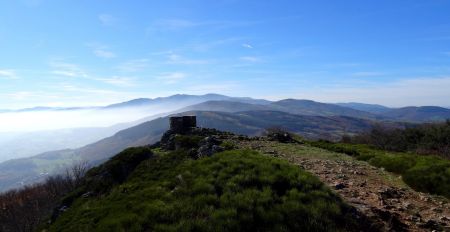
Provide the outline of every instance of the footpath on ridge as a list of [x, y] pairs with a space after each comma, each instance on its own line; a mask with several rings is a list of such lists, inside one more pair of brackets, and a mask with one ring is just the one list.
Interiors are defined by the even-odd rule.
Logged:
[[281, 143], [262, 139], [260, 140], [239, 140], [236, 145], [240, 148], [257, 150], [264, 154], [284, 159], [316, 175], [323, 182], [335, 191], [346, 201], [375, 222], [375, 226], [382, 230], [391, 231], [450, 231], [450, 201], [445, 198], [415, 191], [402, 182], [401, 177], [372, 166], [365, 162], [356, 160], [344, 154], [331, 152], [326, 150], [295, 143]]

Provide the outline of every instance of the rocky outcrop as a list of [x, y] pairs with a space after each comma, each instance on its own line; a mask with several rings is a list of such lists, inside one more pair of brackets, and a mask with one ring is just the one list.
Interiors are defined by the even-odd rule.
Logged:
[[188, 149], [191, 157], [196, 159], [210, 156], [218, 152], [226, 150], [220, 145], [224, 139], [236, 137], [236, 135], [226, 132], [219, 131], [215, 129], [203, 128], [196, 127], [196, 116], [184, 116], [182, 117], [170, 117], [170, 129], [163, 134], [160, 143], [161, 148], [167, 150]]

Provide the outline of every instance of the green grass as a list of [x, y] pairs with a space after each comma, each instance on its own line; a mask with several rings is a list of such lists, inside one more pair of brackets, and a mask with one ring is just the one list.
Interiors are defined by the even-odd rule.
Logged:
[[90, 198], [78, 198], [67, 212], [63, 213], [57, 221], [50, 226], [50, 231], [349, 231], [362, 230], [350, 216], [350, 208], [337, 196], [320, 182], [317, 178], [293, 165], [281, 160], [265, 156], [250, 150], [233, 150], [216, 154], [211, 157], [195, 160], [189, 159], [186, 152], [180, 151], [162, 155], [143, 161], [123, 183], [112, 188], [108, 193]]
[[315, 142], [308, 142], [313, 146], [336, 152], [347, 154], [354, 157], [359, 160], [363, 160], [374, 166], [383, 168], [388, 171], [401, 175], [405, 183], [414, 189], [418, 191], [441, 195], [450, 198], [450, 160], [445, 159], [437, 156], [427, 156], [408, 153], [390, 152], [375, 149], [365, 145], [344, 144], [321, 141], [317, 141]]

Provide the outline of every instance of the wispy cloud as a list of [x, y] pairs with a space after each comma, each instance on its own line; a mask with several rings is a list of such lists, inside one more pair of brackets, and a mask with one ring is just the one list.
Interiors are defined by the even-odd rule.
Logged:
[[135, 86], [134, 79], [135, 78], [124, 77], [112, 76], [114, 77], [104, 78], [96, 78], [96, 80], [101, 81], [108, 84], [117, 86], [122, 87], [130, 87]]
[[245, 44], [240, 45], [245, 48], [252, 49], [254, 48], [252, 45], [244, 43]]
[[178, 54], [172, 53], [171, 53], [167, 56], [168, 60], [168, 63], [173, 64], [178, 64], [191, 65], [202, 64], [206, 64], [210, 62], [211, 61], [199, 59], [189, 59], [182, 56]]
[[125, 62], [121, 64], [117, 67], [120, 71], [127, 72], [136, 72], [141, 71], [145, 69], [149, 66], [149, 60], [147, 59], [134, 59]]
[[87, 73], [83, 70], [77, 65], [75, 64], [57, 61], [57, 62], [52, 61], [51, 63], [50, 61], [50, 66], [53, 70], [50, 72], [53, 74], [61, 76], [72, 77], [81, 77], [85, 78], [88, 77]]
[[189, 86], [186, 88], [186, 92], [192, 94], [199, 94], [212, 93], [210, 92], [225, 94], [225, 93], [229, 93], [237, 91], [241, 87], [239, 84], [233, 83], [219, 83], [215, 84], [201, 84]]
[[186, 73], [178, 72], [175, 72], [171, 73], [165, 73], [157, 77], [157, 79], [164, 81], [167, 84], [173, 84], [177, 83], [183, 79], [184, 79], [188, 76], [187, 75]]
[[98, 57], [105, 58], [114, 58], [118, 56], [113, 52], [112, 52], [108, 46], [102, 44], [94, 43], [90, 43], [86, 45], [92, 49], [93, 54]]
[[66, 92], [73, 92], [91, 94], [97, 95], [108, 94], [113, 94], [117, 93], [117, 91], [109, 90], [108, 89], [94, 88], [86, 86], [80, 86], [78, 85], [61, 83], [61, 84], [58, 85], [58, 88]]
[[208, 26], [216, 29], [220, 28], [221, 29], [225, 28], [242, 27], [251, 26], [258, 23], [261, 23], [261, 21], [236, 21], [216, 20], [198, 21], [185, 19], [173, 18], [171, 19], [162, 19], [155, 21], [147, 28], [147, 32], [158, 31], [173, 31], [178, 30], [189, 29], [199, 27], [204, 27]]
[[117, 19], [113, 16], [109, 14], [102, 14], [98, 15], [98, 18], [102, 25], [107, 26], [113, 26], [117, 21]]
[[231, 38], [227, 38], [209, 41], [197, 41], [189, 45], [188, 44], [188, 48], [197, 51], [205, 52], [203, 51], [209, 51], [212, 49], [216, 49], [219, 47], [232, 44], [235, 45], [236, 43], [237, 42], [243, 40], [243, 38], [239, 37], [229, 37]]
[[0, 69], [0, 79], [5, 79], [10, 80], [19, 79], [19, 77], [17, 75], [15, 70], [9, 69]]
[[36, 94], [32, 92], [26, 91], [19, 91], [17, 92], [9, 93], [5, 94], [6, 96], [15, 100], [23, 100], [31, 97], [36, 96]]

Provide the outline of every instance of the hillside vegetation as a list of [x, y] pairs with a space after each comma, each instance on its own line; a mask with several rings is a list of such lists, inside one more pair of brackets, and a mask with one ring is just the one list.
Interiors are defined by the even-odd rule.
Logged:
[[297, 231], [301, 230], [314, 231], [336, 231], [357, 230], [358, 224], [350, 218], [350, 208], [313, 176], [285, 162], [263, 156], [248, 150], [235, 150], [216, 154], [212, 157], [195, 160], [190, 159], [184, 151], [170, 152], [142, 162], [124, 183], [114, 187], [104, 195], [76, 199], [73, 205], [50, 227], [50, 231], [199, 231]]
[[384, 127], [380, 125], [376, 126], [369, 131], [356, 136], [343, 138], [345, 142], [357, 144], [367, 144], [375, 147], [379, 149], [401, 152], [411, 152], [419, 154], [428, 154], [437, 155], [445, 158], [450, 159], [450, 120], [443, 123], [423, 124], [403, 129], [397, 128], [396, 129]]

